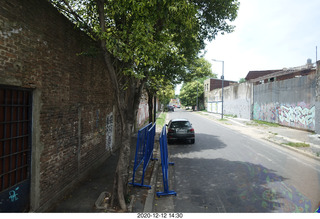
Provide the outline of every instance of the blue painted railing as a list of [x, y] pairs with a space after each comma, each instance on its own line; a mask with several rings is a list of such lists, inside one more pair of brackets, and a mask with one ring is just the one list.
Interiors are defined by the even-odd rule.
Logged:
[[168, 166], [169, 164], [173, 165], [175, 163], [172, 163], [168, 162], [168, 152], [167, 143], [166, 126], [164, 126], [161, 133], [159, 140], [160, 144], [161, 160], [162, 171], [163, 175], [163, 185], [164, 191], [162, 192], [157, 192], [157, 195], [158, 197], [168, 195], [176, 195], [176, 192], [172, 191], [174, 190], [169, 190], [169, 183]]
[[[156, 122], [152, 127], [152, 123], [150, 123], [138, 131], [138, 135], [136, 147], [135, 161], [134, 162], [133, 173], [132, 182], [128, 184], [130, 184], [134, 186], [137, 186], [151, 188], [151, 186], [149, 185], [145, 185], [144, 182], [144, 178], [146, 170], [148, 166], [149, 162], [152, 158], [154, 146], [154, 142], [156, 126]], [[139, 167], [142, 163], [143, 161], [143, 165], [141, 183], [135, 183], [135, 175]]]

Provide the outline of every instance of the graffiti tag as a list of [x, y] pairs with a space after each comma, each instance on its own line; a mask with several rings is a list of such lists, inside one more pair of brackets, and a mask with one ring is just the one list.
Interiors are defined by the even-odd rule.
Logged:
[[113, 127], [113, 113], [111, 112], [108, 116], [107, 114], [106, 121], [106, 149], [112, 151], [112, 143]]
[[17, 187], [13, 190], [9, 191], [9, 198], [11, 201], [12, 202], [19, 200], [18, 199], [18, 193], [15, 191], [19, 190], [19, 187]]
[[282, 122], [286, 122], [291, 123], [289, 122], [299, 123], [305, 126], [315, 125], [315, 106], [311, 107], [310, 109], [308, 108], [302, 108], [301, 106], [289, 107], [285, 106], [281, 106], [279, 112], [279, 120]]

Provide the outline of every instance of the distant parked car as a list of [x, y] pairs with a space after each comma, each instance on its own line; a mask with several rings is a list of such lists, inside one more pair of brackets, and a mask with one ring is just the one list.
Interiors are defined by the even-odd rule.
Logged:
[[174, 111], [174, 107], [172, 106], [168, 106], [168, 111]]
[[194, 144], [195, 140], [195, 133], [191, 123], [186, 119], [174, 119], [170, 120], [167, 126], [168, 126], [167, 137], [168, 143], [171, 144], [175, 141], [179, 140], [190, 141], [191, 144]]

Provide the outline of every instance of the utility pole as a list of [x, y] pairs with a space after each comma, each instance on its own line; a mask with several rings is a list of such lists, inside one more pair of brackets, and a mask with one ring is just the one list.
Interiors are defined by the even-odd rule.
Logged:
[[218, 62], [222, 62], [222, 74], [221, 78], [222, 82], [222, 95], [221, 99], [222, 103], [222, 108], [221, 119], [223, 119], [224, 109], [224, 95], [223, 97], [224, 93], [224, 61], [220, 60], [211, 59], [214, 61]]
[[199, 111], [198, 104], [198, 82], [197, 84], [197, 94], [196, 105], [197, 107], [196, 111]]

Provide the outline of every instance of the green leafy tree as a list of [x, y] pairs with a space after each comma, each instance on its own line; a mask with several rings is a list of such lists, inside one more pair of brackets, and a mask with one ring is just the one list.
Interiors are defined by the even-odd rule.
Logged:
[[190, 82], [183, 84], [182, 88], [181, 88], [179, 97], [181, 102], [184, 106], [192, 106], [193, 108], [197, 105], [197, 101], [198, 99], [198, 103], [203, 102], [204, 97], [204, 85], [198, 81], [192, 81], [194, 82]]
[[152, 122], [153, 114], [152, 112], [154, 108], [152, 105], [152, 101], [153, 97], [159, 90], [168, 85], [174, 85], [179, 84], [182, 82], [189, 82], [193, 80], [197, 79], [203, 84], [204, 79], [207, 77], [216, 77], [216, 75], [212, 73], [211, 64], [206, 60], [202, 57], [196, 57], [184, 63], [180, 62], [179, 65], [171, 65], [169, 61], [163, 68], [158, 67], [155, 71], [158, 72], [158, 71], [163, 72], [169, 72], [161, 75], [156, 74], [157, 77], [153, 76], [147, 83], [147, 90], [149, 101], [149, 122]]
[[205, 58], [201, 57], [202, 58], [197, 58], [195, 59], [187, 65], [186, 72], [182, 75], [181, 80], [183, 82], [190, 82], [194, 80], [200, 80], [203, 78], [211, 77], [215, 77], [215, 74], [212, 73], [211, 67], [211, 63], [206, 60]]
[[[199, 72], [204, 71], [204, 73], [198, 73], [198, 76], [204, 76], [198, 79], [195, 75], [194, 79], [197, 81], [186, 81], [181, 88], [179, 97], [183, 105], [187, 106], [191, 106], [194, 108], [198, 105], [198, 109], [200, 109], [204, 108], [204, 82], [208, 77], [213, 78], [217, 78], [217, 75], [212, 73], [211, 70], [211, 65], [203, 65], [203, 68], [198, 69]], [[204, 60], [204, 64], [208, 61]]]
[[[119, 141], [120, 147], [119, 161], [116, 169], [112, 199], [112, 205], [118, 204], [123, 210], [127, 210], [125, 199], [127, 192], [128, 172], [130, 152], [130, 141], [142, 91], [147, 82], [153, 87], [151, 80], [162, 75], [166, 78], [176, 80], [184, 67], [183, 63], [187, 63], [197, 57], [198, 52], [205, 47], [205, 41], [213, 39], [218, 32], [231, 32], [234, 28], [226, 21], [233, 21], [236, 17], [239, 4], [236, 0], [157, 0], [148, 1], [142, 0], [49, 0], [57, 9], [67, 17], [80, 29], [89, 35], [99, 45], [98, 52], [103, 54], [111, 82], [118, 111], [121, 122], [120, 137]], [[83, 51], [84, 55], [89, 51]]]
[[170, 84], [168, 85], [167, 86], [163, 88], [158, 90], [156, 94], [161, 104], [164, 104], [162, 105], [167, 106], [169, 103], [171, 99], [175, 98], [175, 95], [174, 86]]
[[182, 88], [181, 88], [179, 97], [183, 105], [188, 106], [193, 106], [193, 109], [197, 104], [197, 100], [198, 102], [198, 107], [202, 108], [203, 104], [204, 96], [203, 84], [205, 79], [209, 77], [212, 78], [216, 78], [217, 76], [218, 75], [212, 73], [211, 69], [211, 65], [208, 61], [203, 58], [197, 58], [193, 63], [189, 65], [188, 71], [189, 71], [187, 75], [184, 79], [184, 82]]

